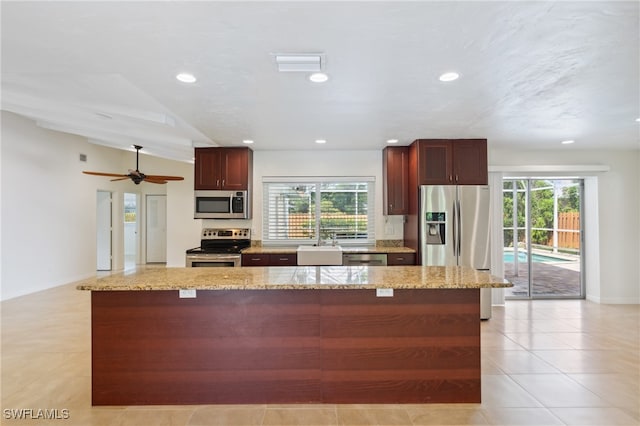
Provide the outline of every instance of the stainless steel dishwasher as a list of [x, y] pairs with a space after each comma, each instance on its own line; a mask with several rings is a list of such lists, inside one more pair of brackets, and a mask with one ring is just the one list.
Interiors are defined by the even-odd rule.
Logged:
[[349, 254], [345, 253], [343, 255], [343, 266], [387, 266], [387, 254], [383, 253], [353, 253]]

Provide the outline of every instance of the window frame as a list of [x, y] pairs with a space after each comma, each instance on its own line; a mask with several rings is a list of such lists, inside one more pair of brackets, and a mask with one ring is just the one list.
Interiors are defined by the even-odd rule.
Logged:
[[[353, 238], [337, 239], [336, 243], [342, 246], [375, 246], [375, 176], [349, 176], [345, 177], [325, 176], [303, 177], [290, 176], [286, 177], [262, 177], [263, 198], [262, 215], [262, 246], [287, 246], [310, 245], [318, 243], [318, 238], [310, 239], [275, 239], [269, 238], [269, 222], [271, 221], [269, 200], [270, 196], [269, 184], [292, 184], [316, 185], [315, 196], [315, 235], [318, 235], [322, 215], [321, 206], [322, 192], [321, 188], [323, 184], [338, 183], [367, 183], [367, 234], [366, 238]], [[324, 242], [331, 239], [323, 238]]]

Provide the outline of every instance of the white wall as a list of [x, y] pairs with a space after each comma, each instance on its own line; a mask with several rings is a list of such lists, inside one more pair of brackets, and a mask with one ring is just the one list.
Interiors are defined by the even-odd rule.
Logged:
[[[113, 192], [113, 211], [114, 223], [113, 240], [114, 270], [123, 268], [124, 241], [123, 236], [123, 193], [128, 192], [142, 194], [165, 194], [167, 188], [179, 185], [193, 187], [193, 183], [173, 182], [166, 185], [136, 185], [129, 181], [111, 182], [107, 178], [84, 175], [81, 170], [124, 172], [135, 165], [135, 152], [111, 149], [87, 143], [85, 138], [40, 128], [31, 120], [2, 111], [1, 182], [2, 209], [1, 214], [1, 300], [7, 299], [93, 276], [96, 268], [96, 193], [99, 189]], [[151, 174], [165, 174], [187, 170], [192, 179], [193, 165], [141, 155], [140, 162], [142, 171]], [[87, 155], [88, 162], [79, 161], [80, 152]], [[139, 214], [144, 220], [144, 208]]]
[[[587, 274], [587, 297], [592, 300], [604, 303], [640, 303], [640, 269], [637, 262], [640, 257], [640, 178], [640, 156], [638, 151], [525, 151], [489, 150], [489, 165], [495, 167], [502, 165], [518, 166], [533, 165], [606, 165], [610, 167], [609, 172], [589, 173], [570, 173], [574, 175], [588, 175], [585, 198], [586, 206], [584, 214], [587, 225], [585, 232], [587, 239], [585, 267]], [[589, 226], [592, 220], [597, 220], [598, 235], [593, 235], [596, 226]], [[593, 258], [594, 251], [599, 254], [599, 264], [591, 264], [598, 261]], [[598, 198], [597, 206], [592, 203], [594, 195]]]
[[373, 176], [375, 180], [375, 227], [376, 239], [381, 240], [403, 239], [402, 216], [383, 216], [382, 159], [382, 150], [363, 150], [361, 151], [254, 151], [254, 179], [253, 183], [254, 195], [253, 199], [254, 209], [252, 232], [255, 239], [262, 239], [262, 204], [263, 199], [262, 184], [263, 177], [286, 176], [351, 176], [356, 177]]

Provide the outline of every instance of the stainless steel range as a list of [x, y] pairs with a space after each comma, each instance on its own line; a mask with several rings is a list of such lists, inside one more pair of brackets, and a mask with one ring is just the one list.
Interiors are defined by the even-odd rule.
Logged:
[[206, 228], [202, 230], [201, 241], [201, 247], [190, 249], [186, 251], [186, 267], [237, 267], [241, 266], [241, 251], [251, 246], [250, 229], [238, 228]]

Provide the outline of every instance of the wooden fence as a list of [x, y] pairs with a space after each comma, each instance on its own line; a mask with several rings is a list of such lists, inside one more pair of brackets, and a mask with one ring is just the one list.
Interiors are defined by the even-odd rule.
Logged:
[[[347, 234], [353, 234], [363, 230], [366, 231], [367, 227], [367, 215], [349, 215], [342, 213], [323, 213], [321, 217], [321, 227], [324, 233], [323, 238], [330, 238], [331, 234], [335, 233], [342, 238], [348, 238]], [[315, 219], [313, 215], [302, 213], [294, 213], [288, 215], [288, 238], [295, 239], [300, 239], [317, 238], [315, 235]]]
[[[563, 212], [558, 214], [558, 248], [567, 248], [580, 249], [580, 219], [579, 212]], [[547, 244], [551, 246], [553, 245], [553, 238], [552, 236]]]

